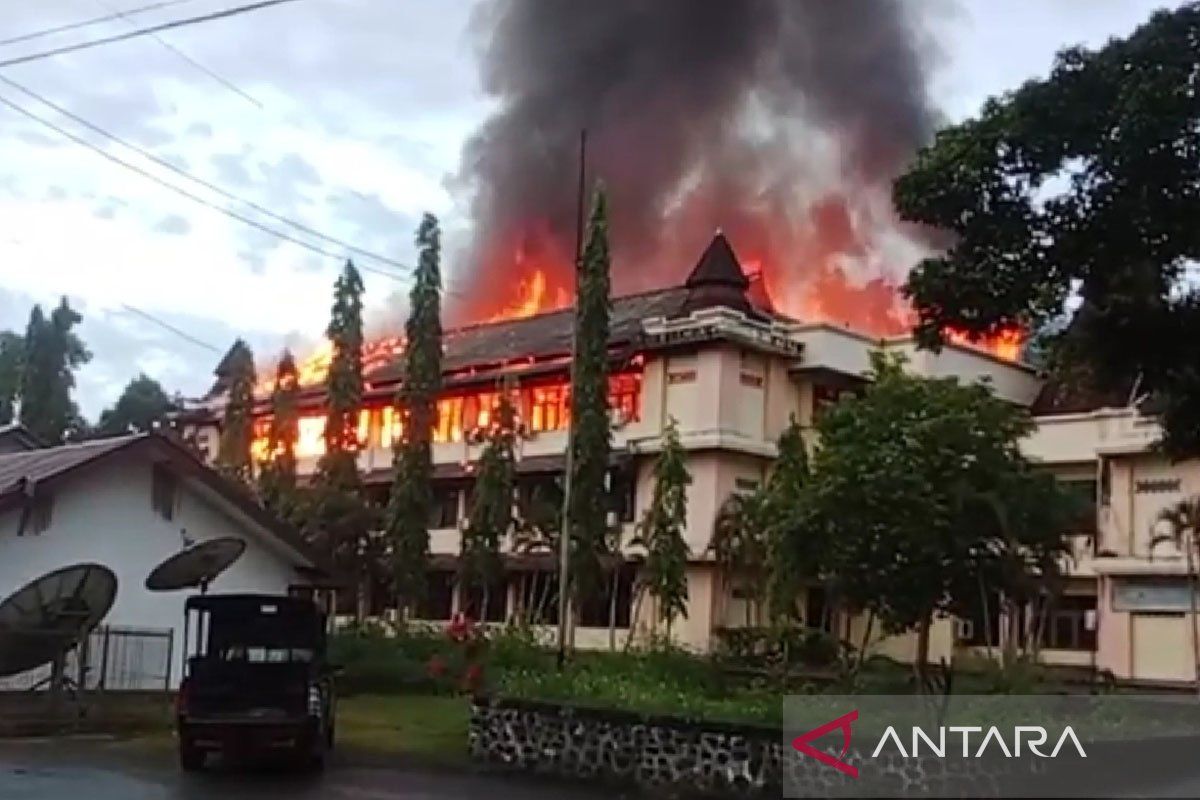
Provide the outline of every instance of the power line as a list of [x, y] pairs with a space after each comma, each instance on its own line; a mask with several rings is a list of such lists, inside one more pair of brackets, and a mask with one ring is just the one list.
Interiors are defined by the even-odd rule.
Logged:
[[127, 304], [122, 304], [122, 308], [128, 312], [145, 319], [158, 326], [191, 343], [221, 355], [221, 349], [214, 346], [143, 310]]
[[27, 87], [0, 74], [0, 82], [36, 100], [91, 131], [112, 140], [163, 168], [213, 192], [227, 200], [242, 204], [261, 214], [316, 238], [354, 253], [403, 270], [410, 270], [408, 266], [395, 260], [328, 235], [307, 225], [282, 216], [262, 205], [238, 196], [208, 181], [193, 175], [147, 150], [126, 140], [65, 108]]
[[239, 6], [203, 15], [171, 21], [104, 38], [87, 41], [0, 61], [0, 68], [12, 66], [123, 41], [168, 30], [216, 20], [235, 16], [287, 3], [295, 2], [298, 0], [260, 0], [260, 2]]
[[[99, 147], [20, 106], [7, 98], [0, 96], [0, 103], [22, 115], [47, 127], [81, 146], [85, 147], [109, 161], [132, 171], [162, 186], [202, 205], [264, 232], [295, 244], [325, 257], [343, 259], [343, 255], [337, 254], [306, 241], [297, 238], [233, 211], [163, 179], [148, 171], [115, 156]], [[411, 277], [360, 264], [360, 269], [403, 282], [409, 281]]]
[[[192, 67], [208, 76], [232, 92], [259, 108], [263, 110], [263, 105], [260, 101], [243, 90], [232, 82], [195, 59], [171, 43], [155, 33], [149, 33], [150, 37], [161, 46]], [[122, 12], [114, 9], [102, 0], [94, 0], [100, 5], [113, 11], [118, 17], [136, 29], [137, 23], [128, 15], [132, 12]]]
[[133, 15], [169, 7], [195, 1], [196, 0], [165, 0], [157, 2], [126, 10], [122, 12], [116, 12], [73, 23], [65, 24], [20, 35], [0, 40], [0, 46], [19, 43], [105, 22], [111, 21], [126, 15]]

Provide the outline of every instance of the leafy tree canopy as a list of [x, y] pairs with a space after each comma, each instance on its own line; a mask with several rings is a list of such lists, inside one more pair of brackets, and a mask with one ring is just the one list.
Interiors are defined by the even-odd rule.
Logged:
[[91, 355], [74, 330], [83, 318], [63, 298], [47, 319], [39, 305], [32, 309], [24, 339], [24, 354], [21, 366], [20, 422], [36, 436], [47, 443], [61, 443], [68, 433], [81, 427], [81, 416], [72, 398], [76, 370], [91, 359]]
[[1140, 374], [1142, 387], [1162, 397], [1167, 449], [1179, 455], [1200, 454], [1200, 292], [1184, 278], [1200, 253], [1200, 98], [1195, 77], [1200, 65], [1200, 4], [1190, 2], [1173, 11], [1160, 11], [1131, 35], [1094, 50], [1078, 47], [1060, 52], [1050, 75], [986, 103], [978, 117], [943, 130], [895, 186], [895, 204], [902, 218], [949, 233], [947, 251], [918, 264], [906, 287], [919, 313], [918, 335], [925, 345], [937, 346], [946, 326], [986, 335], [1016, 323], [1033, 330], [1060, 314], [1071, 294], [1083, 302], [1056, 351], [1061, 360], [1088, 363], [1090, 378], [1103, 388], [1129, 384]]
[[818, 423], [819, 443], [803, 503], [805, 532], [818, 536], [826, 550], [824, 571], [835, 578], [838, 591], [852, 607], [873, 611], [889, 632], [917, 628], [922, 633], [921, 654], [927, 652], [927, 627], [934, 613], [953, 610], [979, 594], [977, 582], [965, 587], [962, 578], [986, 569], [998, 575], [1001, 561], [1029, 575], [1026, 548], [1037, 547], [1037, 556], [1060, 553], [1066, 528], [1057, 514], [1062, 498], [1051, 478], [1033, 474], [1019, 452], [1017, 441], [1031, 429], [1028, 413], [995, 397], [984, 385], [963, 386], [950, 379], [926, 379], [905, 374], [901, 358], [874, 353], [872, 382], [861, 398], [846, 399], [829, 410]]
[[174, 400], [167, 394], [159, 383], [143, 373], [129, 382], [114, 405], [101, 413], [96, 431], [101, 435], [116, 435], [132, 432], [146, 432], [151, 430], [177, 407]]

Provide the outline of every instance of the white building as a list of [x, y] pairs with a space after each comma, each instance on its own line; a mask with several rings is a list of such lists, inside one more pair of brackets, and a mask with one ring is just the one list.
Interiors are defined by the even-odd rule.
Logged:
[[94, 563], [112, 569], [118, 580], [116, 599], [102, 625], [171, 632], [170, 684], [178, 684], [182, 652], [183, 606], [188, 592], [152, 593], [145, 588], [146, 578], [158, 564], [187, 546], [220, 537], [237, 537], [248, 545], [241, 558], [213, 582], [212, 591], [280, 593], [308, 585], [318, 573], [316, 562], [292, 532], [257, 505], [247, 493], [208, 467], [182, 444], [162, 434], [144, 434], [0, 455], [0, 600], [48, 572], [73, 564]]

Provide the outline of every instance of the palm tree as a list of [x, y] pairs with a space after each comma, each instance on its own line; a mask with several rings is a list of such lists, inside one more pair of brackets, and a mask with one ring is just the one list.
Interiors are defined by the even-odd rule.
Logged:
[[715, 520], [713, 538], [709, 546], [731, 589], [735, 579], [742, 579], [746, 590], [745, 623], [749, 628], [758, 618], [765, 588], [768, 551], [768, 527], [766, 519], [764, 498], [757, 492], [753, 494], [732, 494], [722, 505]]
[[1189, 587], [1190, 625], [1193, 651], [1195, 676], [1195, 690], [1200, 695], [1200, 634], [1197, 630], [1197, 576], [1195, 566], [1196, 549], [1200, 532], [1200, 496], [1184, 499], [1162, 510], [1157, 517], [1157, 521], [1166, 523], [1169, 528], [1168, 532], [1156, 534], [1151, 530], [1150, 548], [1151, 558], [1155, 547], [1162, 542], [1171, 541], [1177, 549], [1185, 553]]

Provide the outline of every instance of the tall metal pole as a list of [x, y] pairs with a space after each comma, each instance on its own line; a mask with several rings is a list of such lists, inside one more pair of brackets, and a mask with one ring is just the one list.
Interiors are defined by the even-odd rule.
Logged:
[[[565, 664], [567, 652], [569, 601], [569, 561], [571, 537], [570, 510], [572, 487], [574, 414], [569, 412], [567, 426], [567, 449], [565, 461], [563, 500], [560, 528], [558, 583], [558, 614], [557, 659], [560, 670]], [[574, 311], [572, 323], [570, 382], [570, 406], [574, 406], [575, 357], [578, 332], [579, 272], [582, 266], [586, 184], [586, 129], [580, 131], [575, 257]]]

